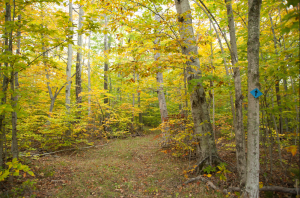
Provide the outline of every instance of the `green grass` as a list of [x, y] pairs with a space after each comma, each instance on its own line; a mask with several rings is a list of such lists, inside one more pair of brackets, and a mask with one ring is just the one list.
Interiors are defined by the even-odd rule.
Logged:
[[156, 133], [141, 137], [112, 140], [107, 146], [81, 151], [75, 154], [62, 156], [46, 161], [49, 163], [42, 165], [45, 167], [53, 167], [54, 176], [49, 180], [57, 180], [58, 177], [65, 182], [46, 186], [45, 178], [40, 180], [40, 190], [37, 194], [41, 193], [41, 189], [45, 188], [47, 196], [52, 196], [65, 198], [66, 197], [221, 197], [210, 191], [201, 183], [196, 183], [185, 186], [180, 185], [186, 180], [182, 173], [188, 166], [188, 162], [177, 159], [159, 151], [158, 141], [154, 139]]

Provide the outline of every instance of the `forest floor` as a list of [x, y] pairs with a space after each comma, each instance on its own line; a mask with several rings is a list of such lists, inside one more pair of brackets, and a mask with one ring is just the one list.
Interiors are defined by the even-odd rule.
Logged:
[[213, 197], [224, 197], [224, 195], [210, 189], [203, 183], [197, 182], [183, 186], [182, 184], [188, 179], [184, 177], [183, 171], [190, 165], [188, 160], [177, 159], [160, 151], [158, 140], [154, 137], [158, 134], [148, 134], [148, 135], [123, 139], [113, 139], [105, 146], [59, 154], [41, 158], [37, 160], [33, 160], [33, 170], [37, 178], [36, 189], [33, 191], [28, 191], [25, 197], [29, 197], [34, 194], [38, 197], [139, 197]]

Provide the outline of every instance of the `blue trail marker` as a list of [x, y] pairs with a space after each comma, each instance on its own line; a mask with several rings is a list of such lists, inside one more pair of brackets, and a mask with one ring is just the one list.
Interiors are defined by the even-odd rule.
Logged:
[[255, 98], [257, 98], [262, 95], [262, 92], [258, 89], [256, 88], [250, 92]]

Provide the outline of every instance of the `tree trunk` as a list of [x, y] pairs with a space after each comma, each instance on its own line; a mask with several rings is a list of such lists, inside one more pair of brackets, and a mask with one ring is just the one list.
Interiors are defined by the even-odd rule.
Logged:
[[[82, 65], [82, 33], [80, 32], [78, 32], [78, 48], [79, 47], [77, 52], [76, 69], [76, 98], [77, 108], [80, 109], [81, 109], [82, 97], [83, 96], [80, 96], [82, 89], [81, 83], [82, 81], [81, 77]], [[78, 31], [81, 31], [83, 24], [82, 25], [84, 12], [81, 5], [79, 9], [79, 10]], [[80, 117], [81, 111], [79, 110], [77, 113], [78, 117]]]
[[[11, 87], [12, 93], [11, 98], [12, 102], [12, 106], [14, 110], [12, 113], [12, 146], [11, 151], [12, 149], [13, 158], [17, 158], [18, 160], [18, 156], [19, 152], [18, 150], [17, 131], [17, 115], [16, 110], [18, 98], [18, 95], [16, 95], [15, 90], [17, 90], [19, 86], [18, 77], [18, 72], [14, 72], [14, 68], [11, 74]], [[16, 54], [19, 55], [20, 55], [20, 40], [21, 34], [20, 29], [17, 33], [17, 47]], [[18, 15], [18, 20], [20, 23], [21, 19], [21, 15]]]
[[[198, 50], [196, 44], [196, 40], [194, 35], [194, 31], [192, 25], [192, 18], [190, 5], [188, 0], [175, 0], [176, 9], [178, 14], [179, 31], [181, 39], [184, 42], [181, 43], [182, 53], [190, 57], [187, 62], [187, 76], [188, 86], [192, 88], [192, 93], [190, 93], [190, 98], [192, 113], [194, 124], [195, 134], [198, 135], [197, 140], [199, 144], [197, 153], [200, 160], [213, 155], [217, 155], [217, 151], [214, 139], [212, 132], [213, 132], [212, 127], [210, 120], [208, 108], [208, 103], [207, 105], [204, 89], [201, 82], [199, 82], [201, 78], [200, 64], [198, 56]], [[193, 81], [198, 83], [195, 85], [193, 85]], [[198, 70], [193, 69], [194, 65]]]
[[[275, 131], [276, 131], [276, 135], [278, 147], [278, 151], [280, 163], [281, 168], [284, 168], [282, 162], [281, 146], [279, 145], [281, 144], [280, 141], [278, 129], [275, 117], [273, 113], [272, 112], [272, 117], [274, 125]], [[273, 95], [272, 97], [271, 95], [271, 100], [273, 110], [274, 108]]]
[[51, 100], [51, 102], [49, 110], [49, 117], [52, 117], [50, 115], [52, 114], [55, 102], [56, 98], [57, 97], [52, 97]]
[[[134, 116], [135, 110], [134, 112], [135, 102], [135, 93], [133, 93], [132, 96], [132, 108], [133, 106], [132, 115], [132, 121], [131, 128], [133, 129], [131, 129], [133, 133], [134, 129]], [[133, 79], [135, 83], [135, 73], [133, 73]]]
[[246, 185], [242, 197], [246, 197], [257, 198], [259, 197], [259, 99], [255, 97], [249, 92], [256, 88], [259, 88], [259, 48], [260, 22], [260, 18], [261, 0], [248, 0], [248, 44], [247, 48], [248, 62], [248, 124], [247, 129], [248, 133], [247, 154], [247, 174]]
[[[88, 116], [91, 116], [91, 74], [90, 59], [90, 52], [91, 48], [90, 43], [90, 37], [91, 37], [89, 34], [88, 43], [88, 51], [89, 49], [88, 56], [88, 63], [87, 67], [88, 71]], [[90, 33], [91, 35], [91, 32]]]
[[[295, 104], [296, 116], [296, 133], [295, 144], [296, 146], [297, 138], [298, 137], [299, 137], [298, 133], [299, 135], [299, 109], [297, 105], [297, 99], [294, 99], [294, 101], [296, 105]], [[290, 77], [292, 88], [293, 94], [297, 94], [295, 92], [294, 85], [292, 77]], [[300, 146], [299, 148], [299, 154], [300, 152]]]
[[[108, 63], [107, 55], [108, 51], [108, 35], [109, 34], [105, 33], [104, 38], [104, 54], [105, 58], [104, 69], [104, 90], [108, 91]], [[105, 95], [104, 102], [106, 104], [110, 103], [109, 102], [108, 96]], [[105, 14], [105, 29], [107, 26], [107, 17]]]
[[[139, 116], [139, 131], [143, 131], [143, 125], [142, 114], [140, 111]], [[138, 90], [138, 95], [137, 93], [138, 97], [138, 108], [142, 107], [141, 106], [140, 97], [140, 90]], [[139, 74], [137, 74], [137, 81], [139, 85], [139, 79], [140, 81], [139, 77]]]
[[245, 185], [246, 179], [246, 167], [245, 144], [244, 130], [243, 119], [243, 115], [242, 108], [243, 98], [241, 84], [240, 70], [238, 64], [238, 57], [236, 39], [236, 34], [231, 0], [225, 0], [227, 10], [227, 14], [229, 26], [230, 35], [231, 53], [231, 57], [232, 65], [234, 73], [235, 97], [236, 120], [235, 130], [236, 152], [237, 164], [237, 168], [240, 179], [240, 184], [242, 187]]
[[[165, 96], [163, 86], [163, 76], [162, 72], [157, 72], [156, 78], [158, 85], [159, 86], [157, 91], [158, 95], [159, 107], [160, 108], [161, 122], [162, 122], [164, 126], [162, 134], [163, 136], [163, 141], [166, 141], [167, 139], [167, 134], [168, 128], [166, 125], [168, 118], [168, 113]], [[155, 61], [159, 60], [160, 54], [158, 51], [154, 56]], [[155, 16], [155, 20], [158, 22], [160, 22], [160, 17], [157, 13]], [[159, 44], [159, 40], [158, 37], [155, 41], [155, 44]], [[159, 69], [161, 68], [159, 65]]]
[[[281, 135], [283, 132], [283, 121], [282, 116], [281, 101], [280, 90], [279, 86], [280, 82], [281, 78], [280, 80], [277, 76], [277, 80], [275, 82], [275, 87], [277, 103], [279, 110], [279, 130]], [[269, 12], [269, 17], [271, 25], [271, 29], [273, 34], [273, 39], [275, 51], [276, 57], [278, 59], [277, 42], [277, 41], [273, 24], [272, 18]]]
[[[4, 142], [6, 138], [5, 129], [5, 121], [4, 123], [5, 117], [5, 112], [3, 112], [0, 116], [0, 128], [1, 132], [0, 147], [0, 166], [4, 167], [5, 165], [3, 161], [3, 157], [5, 162], [6, 155], [4, 158], [3, 153]], [[7, 104], [6, 103], [6, 99], [7, 91], [9, 83], [9, 79], [5, 74], [5, 72], [3, 72], [3, 78], [2, 91], [3, 95], [1, 99], [1, 105]], [[11, 55], [10, 41], [9, 40], [10, 34], [5, 27], [5, 36], [6, 34], [5, 43], [5, 54], [6, 56]], [[11, 21], [11, 6], [9, 2], [6, 2], [5, 19], [5, 26], [7, 22]], [[0, 69], [2, 70], [7, 70], [9, 65], [8, 61], [4, 63], [5, 68]]]
[[[213, 135], [215, 140], [215, 107], [214, 92], [213, 82], [211, 79], [212, 95], [212, 104], [213, 102], [212, 107], [213, 107], [212, 110], [213, 128]], [[214, 75], [213, 57], [213, 44], [211, 41], [211, 63], [212, 75]], [[210, 30], [211, 32], [212, 23], [210, 20]]]
[[18, 160], [18, 149], [17, 132], [17, 119], [16, 106], [17, 98], [18, 97], [14, 96], [15, 88], [15, 75], [14, 68], [12, 68], [11, 77], [10, 81], [12, 94], [11, 95], [11, 105], [13, 109], [12, 113], [11, 111], [12, 119], [12, 143], [11, 147], [13, 158], [17, 158]]
[[[66, 93], [66, 109], [67, 114], [70, 114], [70, 110], [71, 98], [70, 99], [71, 93], [71, 76], [72, 58], [72, 44], [69, 43], [68, 46], [68, 57], [66, 71], [67, 78]], [[70, 31], [73, 31], [72, 22], [73, 24], [72, 13], [72, 0], [69, 0], [69, 22], [71, 26], [70, 29]], [[69, 35], [69, 37], [71, 40], [73, 36], [71, 35]]]
[[[231, 76], [228, 69], [224, 51], [223, 47], [222, 42], [218, 33], [218, 31], [211, 17], [207, 12], [199, 3], [195, 1], [195, 2], [202, 10], [208, 17], [216, 33], [216, 34], [221, 51], [221, 52], [223, 56], [223, 60], [225, 68], [226, 74], [226, 75], [230, 77]], [[233, 120], [233, 127], [235, 128], [236, 123], [236, 119], [234, 106], [233, 97], [232, 91], [230, 90], [229, 92], [230, 96], [231, 112], [232, 112]], [[229, 81], [228, 85], [231, 86], [231, 84]]]

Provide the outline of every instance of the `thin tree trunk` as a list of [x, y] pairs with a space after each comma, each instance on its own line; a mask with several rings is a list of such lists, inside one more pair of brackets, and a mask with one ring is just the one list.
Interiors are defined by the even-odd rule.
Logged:
[[[90, 118], [91, 114], [91, 74], [90, 59], [90, 52], [91, 48], [90, 43], [90, 37], [91, 37], [89, 34], [88, 43], [88, 51], [89, 49], [88, 56], [88, 63], [87, 67], [88, 71], [88, 115]], [[90, 33], [91, 35], [91, 32]]]
[[[140, 111], [139, 116], [139, 131], [143, 131], [143, 125], [142, 114]], [[138, 108], [142, 107], [141, 106], [140, 95], [140, 90], [138, 90], [138, 95], [137, 93], [138, 97]], [[137, 74], [137, 81], [139, 86], [139, 82], [140, 78], [139, 80], [139, 74]]]
[[[12, 93], [11, 98], [12, 102], [12, 106], [14, 110], [12, 113], [12, 146], [11, 151], [12, 149], [13, 158], [17, 158], [18, 160], [18, 156], [19, 152], [18, 150], [17, 131], [17, 114], [15, 110], [16, 110], [18, 98], [18, 95], [16, 95], [15, 90], [17, 90], [19, 86], [18, 77], [18, 72], [14, 72], [14, 68], [11, 74], [11, 85]], [[21, 31], [19, 30], [17, 33], [17, 47], [16, 54], [19, 55], [20, 55], [20, 44], [21, 40], [20, 39], [21, 35]], [[21, 19], [21, 15], [18, 15], [18, 20], [20, 24]], [[13, 96], [14, 95], [16, 96]]]
[[[297, 104], [297, 99], [296, 99], [294, 100], [296, 105], [295, 104], [296, 114], [296, 133], [295, 144], [296, 146], [297, 138], [298, 137], [299, 137], [298, 133], [299, 135], [299, 110]], [[292, 77], [290, 77], [292, 88], [293, 94], [297, 94], [295, 92], [294, 85]], [[300, 149], [299, 152], [300, 154]]]
[[[6, 160], [6, 156], [3, 156], [3, 149], [4, 145], [3, 145], [6, 138], [5, 129], [5, 114], [3, 111], [2, 114], [0, 116], [0, 127], [1, 131], [0, 148], [0, 164], [4, 169], [5, 164], [4, 164], [3, 159], [3, 157], [5, 162]], [[9, 63], [7, 62], [4, 63], [5, 68], [0, 69], [3, 71], [3, 78], [2, 91], [3, 95], [1, 99], [1, 105], [6, 104], [6, 101], [7, 91], [9, 83], [9, 79], [5, 74], [4, 70], [6, 71], [8, 69]], [[9, 42], [9, 33], [7, 29], [5, 27], [5, 36], [6, 34], [5, 43], [5, 54], [6, 56], [11, 55], [10, 47]], [[6, 2], [5, 17], [5, 25], [9, 22], [11, 21], [11, 6], [9, 2]]]
[[[276, 131], [276, 135], [278, 147], [279, 158], [280, 162], [280, 165], [283, 169], [282, 158], [281, 149], [280, 145], [281, 143], [280, 141], [278, 129], [275, 117], [273, 113], [272, 112], [272, 117], [274, 125], [275, 131]], [[271, 100], [273, 110], [274, 108], [273, 95], [272, 97], [271, 95]]]
[[16, 109], [17, 96], [14, 96], [15, 92], [15, 75], [14, 68], [12, 68], [11, 77], [10, 81], [12, 94], [11, 95], [11, 105], [13, 109], [12, 113], [11, 111], [12, 117], [12, 143], [11, 147], [13, 158], [17, 158], [18, 160], [18, 149], [17, 132], [17, 114], [15, 109]]
[[[215, 108], [214, 93], [213, 81], [211, 79], [212, 94], [213, 112], [212, 111], [213, 116], [212, 114], [213, 124], [213, 130], [214, 140], [215, 138]], [[211, 63], [212, 75], [214, 75], [213, 57], [213, 46], [211, 41]], [[210, 20], [210, 30], [211, 32], [212, 23]]]
[[184, 99], [185, 103], [184, 105], [185, 111], [184, 109], [185, 118], [189, 117], [188, 116], [188, 111], [189, 113], [188, 109], [188, 105], [187, 92], [187, 75], [186, 68], [184, 65], [184, 71], [183, 69], [184, 77], [184, 91], [185, 95]]
[[52, 117], [50, 115], [52, 114], [55, 102], [56, 98], [57, 97], [52, 97], [51, 100], [51, 102], [49, 110], [49, 117]]
[[[134, 117], [135, 111], [134, 109], [135, 105], [135, 93], [133, 93], [132, 96], [132, 108], [133, 106], [132, 115], [132, 123], [131, 128], [132, 126], [132, 133], [134, 130], [134, 119], [135, 115]], [[133, 73], [133, 79], [135, 83], [135, 73]]]
[[[158, 95], [159, 107], [160, 108], [161, 122], [162, 122], [164, 126], [163, 131], [163, 141], [166, 141], [168, 137], [167, 138], [168, 126], [167, 128], [168, 113], [165, 96], [163, 86], [163, 76], [162, 72], [157, 72], [156, 79], [159, 86], [157, 91]], [[160, 54], [158, 51], [154, 56], [155, 61], [159, 60]], [[155, 16], [155, 20], [158, 22], [160, 22], [160, 16], [156, 14]], [[155, 40], [155, 44], [159, 44], [159, 40], [158, 38]], [[161, 68], [159, 65], [159, 69]]]
[[[108, 63], [107, 57], [108, 49], [108, 35], [107, 32], [104, 36], [104, 54], [105, 58], [104, 69], [104, 90], [108, 91]], [[105, 95], [104, 98], [105, 96], [104, 100], [104, 104], [108, 104], [109, 102], [108, 96]], [[105, 14], [105, 29], [107, 26], [107, 17]]]
[[[267, 112], [264, 109], [262, 113], [266, 112], [265, 113], [266, 121], [265, 127], [265, 131], [267, 139], [267, 142], [269, 146], [269, 154], [270, 168], [270, 172], [272, 176], [272, 172], [273, 168], [272, 169], [273, 164], [272, 147], [273, 149], [272, 132], [270, 130], [270, 121], [269, 121]], [[268, 90], [265, 90], [264, 92], [264, 96], [265, 108], [268, 108], [268, 104], [267, 102], [268, 94], [267, 96]], [[262, 52], [261, 55], [262, 61], [264, 61], [264, 57]], [[266, 85], [267, 83], [267, 79], [265, 76], [265, 80], [264, 78]], [[271, 139], [269, 136], [269, 130], [270, 131]], [[268, 124], [268, 128], [267, 130], [267, 126]]]
[[273, 169], [273, 155], [272, 151], [273, 147], [273, 138], [271, 129], [270, 118], [271, 117], [269, 114], [269, 118], [267, 117], [268, 124], [268, 128], [267, 133], [268, 131], [267, 136], [271, 135], [270, 136], [270, 145], [269, 149], [270, 157], [270, 172], [271, 176], [273, 172], [272, 173]]
[[248, 0], [248, 45], [247, 49], [248, 61], [248, 124], [247, 128], [248, 133], [247, 152], [247, 176], [245, 188], [243, 192], [242, 197], [246, 197], [257, 198], [259, 197], [259, 99], [254, 97], [250, 92], [254, 89], [260, 87], [259, 80], [259, 50], [260, 20], [261, 0]]
[[[78, 110], [77, 115], [78, 119], [80, 117], [81, 111], [80, 112], [82, 100], [82, 96], [80, 95], [82, 90], [81, 82], [82, 82], [81, 76], [82, 66], [82, 33], [80, 32], [78, 32], [78, 48], [79, 47], [77, 52], [76, 67], [76, 101]], [[79, 10], [78, 31], [81, 31], [83, 24], [82, 25], [84, 12], [81, 5], [79, 9]]]
[[[68, 57], [66, 71], [67, 78], [66, 93], [66, 113], [69, 114], [70, 114], [71, 94], [71, 76], [72, 58], [72, 45], [70, 42], [68, 45]], [[72, 26], [73, 22], [72, 15], [72, 0], [69, 0], [69, 22], [71, 26], [69, 28], [71, 32], [73, 31], [73, 27]], [[72, 39], [73, 35], [69, 35], [69, 38]], [[69, 129], [67, 133], [68, 136], [68, 134], [70, 129]]]
[[[277, 78], [275, 82], [275, 87], [277, 103], [279, 112], [279, 128], [280, 134], [283, 134], [283, 122], [282, 115], [281, 102], [280, 89], [279, 84], [280, 86], [280, 80], [277, 76]], [[278, 59], [277, 42], [276, 36], [273, 24], [272, 18], [269, 12], [269, 17], [271, 25], [271, 29], [273, 34], [273, 39], [275, 51], [276, 57]]]
[[243, 97], [242, 93], [241, 84], [240, 70], [238, 64], [238, 57], [236, 39], [236, 35], [235, 26], [232, 7], [231, 2], [231, 0], [225, 0], [227, 10], [227, 14], [229, 26], [230, 35], [231, 53], [231, 57], [232, 65], [234, 73], [235, 97], [236, 117], [235, 134], [236, 148], [237, 168], [240, 179], [240, 186], [244, 186], [246, 181], [246, 166], [245, 145], [244, 129], [243, 120], [243, 114], [242, 109]]
[[[204, 89], [202, 85], [199, 81], [202, 77], [200, 69], [200, 64], [198, 56], [198, 50], [196, 44], [195, 46], [196, 41], [192, 24], [192, 18], [190, 5], [188, 0], [183, 0], [179, 1], [175, 0], [176, 9], [179, 16], [178, 15], [179, 30], [180, 36], [183, 42], [181, 44], [182, 54], [189, 56], [189, 61], [186, 62], [187, 66], [187, 77], [188, 85], [191, 86], [193, 91], [190, 94], [190, 99], [194, 124], [195, 134], [200, 136], [196, 139], [199, 142], [197, 154], [198, 154], [198, 160], [201, 160], [205, 158], [213, 155], [217, 155], [217, 151], [214, 139], [212, 132], [213, 132], [212, 126], [210, 120], [208, 105], [206, 101], [205, 93]], [[198, 81], [195, 87], [192, 82], [194, 80]], [[196, 71], [193, 67], [197, 67]]]

